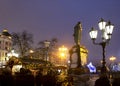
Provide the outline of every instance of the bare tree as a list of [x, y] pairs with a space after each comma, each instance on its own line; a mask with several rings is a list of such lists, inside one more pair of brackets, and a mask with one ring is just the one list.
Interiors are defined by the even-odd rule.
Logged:
[[33, 43], [33, 35], [24, 30], [23, 32], [16, 32], [18, 33], [13, 32], [12, 34], [13, 46], [16, 46], [20, 53], [21, 57], [24, 57], [26, 53], [32, 46], [31, 46]]

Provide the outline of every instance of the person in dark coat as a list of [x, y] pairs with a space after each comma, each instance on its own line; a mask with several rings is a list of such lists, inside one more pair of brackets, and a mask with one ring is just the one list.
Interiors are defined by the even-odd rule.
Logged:
[[95, 81], [95, 85], [93, 86], [111, 86], [109, 79], [106, 75], [102, 74], [104, 75], [99, 76], [101, 77]]
[[40, 72], [36, 75], [35, 79], [36, 83], [36, 86], [41, 86], [42, 84], [42, 82], [43, 76], [41, 72]]
[[10, 72], [6, 70], [5, 70], [1, 76], [0, 74], [0, 86], [13, 86], [14, 84], [14, 78]]

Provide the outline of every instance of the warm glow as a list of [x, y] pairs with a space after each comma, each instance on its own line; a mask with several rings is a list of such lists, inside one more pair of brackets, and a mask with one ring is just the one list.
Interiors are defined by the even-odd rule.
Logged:
[[69, 59], [68, 62], [69, 65], [71, 63]]
[[34, 51], [32, 50], [28, 51], [31, 53], [34, 53]]
[[65, 53], [61, 53], [60, 55], [61, 57], [65, 57]]
[[116, 59], [117, 58], [113, 56], [108, 59], [111, 61], [115, 61]]
[[65, 47], [64, 46], [64, 45], [58, 49], [59, 51], [59, 56], [60, 62], [61, 64], [65, 64], [65, 62], [67, 58], [68, 49]]
[[7, 38], [12, 39], [12, 37], [10, 36]]

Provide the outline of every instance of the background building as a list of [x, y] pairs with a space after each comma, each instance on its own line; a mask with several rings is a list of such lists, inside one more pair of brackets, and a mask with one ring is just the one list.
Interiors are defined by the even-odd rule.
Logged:
[[4, 64], [3, 63], [7, 60], [7, 54], [11, 49], [12, 45], [12, 41], [11, 34], [9, 34], [8, 30], [4, 29], [0, 34], [0, 63]]

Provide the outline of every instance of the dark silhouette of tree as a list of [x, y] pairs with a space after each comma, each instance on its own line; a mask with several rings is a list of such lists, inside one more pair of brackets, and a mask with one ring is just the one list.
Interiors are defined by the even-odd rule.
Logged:
[[23, 32], [16, 32], [18, 33], [14, 32], [12, 34], [13, 46], [16, 46], [20, 53], [21, 57], [24, 57], [26, 53], [27, 51], [28, 53], [29, 49], [33, 46], [31, 46], [33, 43], [33, 35], [32, 34], [27, 32], [27, 31], [24, 30]]
[[52, 48], [56, 47], [57, 42], [58, 44], [58, 39], [57, 38], [53, 38], [52, 40], [51, 38], [51, 46]]

